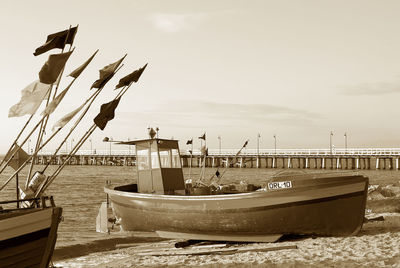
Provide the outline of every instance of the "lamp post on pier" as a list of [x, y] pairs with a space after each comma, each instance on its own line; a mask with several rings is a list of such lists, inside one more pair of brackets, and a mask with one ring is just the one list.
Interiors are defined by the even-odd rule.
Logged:
[[219, 145], [219, 153], [221, 156], [221, 137], [222, 136], [218, 135]]
[[332, 143], [333, 131], [330, 131], [330, 153], [332, 156]]
[[92, 139], [89, 139], [90, 145], [90, 154], [93, 154], [92, 147]]
[[345, 145], [345, 153], [347, 153], [347, 132], [344, 133]]
[[113, 141], [113, 138], [111, 137], [112, 138], [106, 137], [103, 139], [103, 142], [109, 142], [109, 155], [111, 155], [111, 145]]
[[257, 157], [259, 157], [259, 144], [260, 138], [261, 136], [259, 132], [257, 135]]
[[273, 135], [274, 139], [274, 144], [275, 156], [277, 152], [276, 149], [277, 151], [276, 146], [277, 142], [276, 141], [276, 134]]

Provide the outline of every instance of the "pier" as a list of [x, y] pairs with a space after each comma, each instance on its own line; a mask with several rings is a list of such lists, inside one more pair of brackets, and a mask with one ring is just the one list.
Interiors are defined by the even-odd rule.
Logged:
[[[194, 151], [192, 155], [187, 151], [181, 151], [182, 161], [182, 167], [198, 167], [202, 166], [204, 160], [206, 167], [256, 168], [319, 169], [329, 169], [352, 170], [363, 169], [372, 170], [376, 169], [391, 170], [399, 170], [400, 148], [356, 148], [352, 149], [336, 149], [332, 151], [328, 149], [262, 149], [258, 150], [254, 149], [247, 149], [241, 152], [240, 156], [234, 157], [238, 150], [233, 149], [229, 150], [209, 150], [207, 157], [201, 156], [200, 151]], [[82, 165], [135, 166], [136, 162], [135, 150], [81, 150], [69, 160], [68, 165]], [[41, 152], [35, 160], [37, 164], [44, 164], [50, 162], [50, 164], [57, 165], [61, 164], [67, 156], [67, 152], [62, 152], [54, 158], [51, 158], [52, 152]]]

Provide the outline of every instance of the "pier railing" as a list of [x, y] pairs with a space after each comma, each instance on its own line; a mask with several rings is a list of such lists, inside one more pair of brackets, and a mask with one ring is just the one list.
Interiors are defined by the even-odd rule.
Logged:
[[[239, 154], [242, 156], [327, 156], [331, 155], [342, 156], [400, 156], [400, 148], [336, 148], [332, 149], [289, 149], [245, 149]], [[79, 150], [75, 155], [98, 155], [129, 156], [135, 156], [135, 150], [94, 150]], [[234, 156], [240, 149], [208, 149], [208, 156]], [[39, 155], [52, 155], [54, 151], [41, 151]], [[181, 155], [190, 155], [189, 150], [181, 150]], [[200, 150], [194, 150], [192, 155], [199, 155], [201, 154]], [[59, 152], [60, 155], [70, 153], [64, 150]]]

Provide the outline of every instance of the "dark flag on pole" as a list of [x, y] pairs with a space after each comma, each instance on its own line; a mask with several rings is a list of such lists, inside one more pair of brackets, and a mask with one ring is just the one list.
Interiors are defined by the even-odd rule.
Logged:
[[242, 147], [245, 148], [247, 146], [248, 142], [248, 140], [247, 140]]
[[78, 78], [79, 76], [90, 63], [93, 59], [99, 50], [95, 50], [97, 51], [84, 63], [79, 67], [69, 74], [69, 76], [74, 78]]
[[65, 53], [55, 54], [50, 55], [48, 59], [41, 69], [39, 73], [39, 78], [41, 83], [50, 84], [54, 83], [56, 81], [64, 67], [73, 50]]
[[139, 79], [143, 72], [147, 66], [149, 64], [147, 64], [143, 66], [143, 67], [120, 79], [118, 84], [117, 84], [115, 89], [121, 88], [121, 87], [129, 85], [132, 82], [138, 82]]
[[189, 140], [186, 142], [186, 145], [189, 145], [193, 143], [193, 139]]
[[13, 154], [12, 160], [7, 164], [15, 170], [18, 170], [20, 166], [22, 166], [24, 163], [29, 157], [29, 156], [19, 145], [15, 144], [12, 150], [5, 156], [5, 160], [8, 161]]
[[205, 132], [202, 136], [198, 137], [199, 139], [206, 140], [206, 134]]
[[77, 27], [74, 27], [67, 30], [48, 35], [47, 39], [45, 44], [37, 48], [33, 54], [37, 56], [55, 48], [63, 49], [65, 46], [65, 44], [70, 44], [71, 46], [73, 42], [77, 31]]
[[126, 55], [114, 63], [113, 63], [106, 66], [99, 71], [99, 79], [94, 82], [91, 87], [92, 88], [100, 88], [102, 87], [113, 77], [114, 73], [119, 66], [127, 55]]
[[108, 103], [101, 105], [100, 112], [94, 119], [94, 123], [102, 130], [106, 127], [107, 123], [113, 119], [115, 115], [115, 110], [119, 103], [120, 99], [120, 97]]

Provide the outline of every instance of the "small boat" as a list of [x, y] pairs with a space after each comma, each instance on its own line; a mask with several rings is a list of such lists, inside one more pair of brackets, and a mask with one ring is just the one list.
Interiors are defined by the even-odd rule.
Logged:
[[348, 236], [357, 234], [361, 229], [364, 219], [368, 185], [368, 178], [360, 175], [350, 174], [324, 174], [284, 175], [273, 178], [265, 187], [256, 191], [234, 192], [210, 192], [210, 187], [190, 188], [185, 184], [178, 145], [178, 141], [154, 138], [144, 140], [119, 142], [123, 144], [135, 145], [136, 150], [137, 184], [130, 184], [113, 187], [106, 185], [105, 190], [109, 198], [116, 219], [123, 231], [155, 231], [160, 237], [200, 240], [266, 242], [272, 242], [287, 234], [300, 234], [320, 236]]
[[0, 202], [0, 206], [13, 206], [16, 204], [26, 202], [33, 204], [27, 208], [20, 207], [16, 208], [0, 208], [0, 267], [48, 267], [50, 263], [57, 237], [57, 231], [60, 220], [61, 220], [62, 208], [56, 206], [52, 197], [43, 197], [39, 198], [12, 200]]

